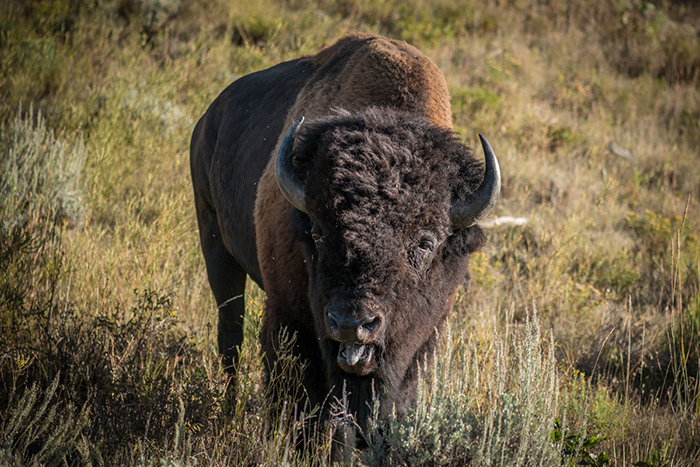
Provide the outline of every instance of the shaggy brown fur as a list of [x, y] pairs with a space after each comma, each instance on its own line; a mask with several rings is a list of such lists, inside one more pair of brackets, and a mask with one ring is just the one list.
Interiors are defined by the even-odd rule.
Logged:
[[[453, 198], [473, 191], [482, 169], [450, 131], [434, 126], [412, 113], [370, 109], [356, 114], [323, 119], [307, 126], [295, 151], [295, 166], [306, 182], [308, 215], [296, 214], [292, 216], [295, 244], [303, 250], [307, 278], [309, 303], [305, 301], [298, 322], [283, 323], [317, 338], [325, 368], [325, 383], [310, 381], [306, 385], [315, 401], [321, 401], [329, 389], [338, 398], [345, 380], [351, 390], [351, 407], [361, 422], [368, 414], [372, 383], [380, 389], [381, 413], [386, 416], [394, 409], [400, 414], [413, 403], [416, 366], [432, 356], [436, 328], [440, 328], [451, 306], [456, 290], [466, 277], [469, 254], [483, 243], [483, 235], [478, 227], [452, 232], [448, 212]], [[373, 310], [384, 318], [385, 326], [377, 342], [377, 364], [369, 374], [347, 374], [336, 362], [340, 344], [329, 336], [326, 314], [329, 310], [362, 317], [366, 310]], [[266, 350], [271, 347], [277, 329], [269, 327], [269, 317], [262, 335]], [[295, 304], [287, 302], [279, 319], [288, 319]], [[310, 232], [316, 232], [321, 238], [314, 243]], [[426, 238], [435, 242], [432, 246], [421, 245]], [[320, 376], [319, 372], [312, 372], [308, 377]]]
[[[369, 35], [350, 35], [314, 55], [282, 64], [237, 80], [218, 97], [194, 130], [191, 151], [192, 173], [201, 240], [211, 286], [220, 309], [219, 344], [226, 366], [235, 365], [238, 345], [242, 342], [243, 295], [246, 273], [266, 291], [267, 297], [261, 340], [270, 369], [275, 364], [278, 332], [285, 327], [297, 334], [296, 354], [310, 363], [302, 381], [312, 405], [339, 396], [344, 384], [350, 394], [350, 407], [362, 425], [368, 417], [372, 386], [378, 391], [383, 417], [394, 410], [402, 414], [414, 401], [417, 366], [432, 355], [436, 333], [451, 308], [457, 289], [467, 274], [468, 256], [485, 240], [478, 226], [452, 231], [449, 216], [450, 203], [471, 193], [481, 180], [481, 167], [453, 134], [446, 82], [436, 66], [416, 49], [404, 43]], [[287, 128], [301, 115], [307, 118], [293, 152], [294, 169], [305, 188], [307, 214], [293, 208], [278, 189], [273, 156]]]

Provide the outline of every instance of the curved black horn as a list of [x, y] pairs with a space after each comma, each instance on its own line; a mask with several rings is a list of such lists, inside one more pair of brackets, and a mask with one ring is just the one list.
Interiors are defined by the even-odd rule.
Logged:
[[304, 120], [303, 115], [290, 127], [282, 141], [276, 156], [275, 169], [276, 180], [279, 188], [286, 199], [296, 208], [301, 211], [306, 213], [305, 198], [304, 190], [295, 176], [292, 167], [290, 157], [298, 130]]
[[450, 217], [453, 229], [455, 230], [469, 227], [477, 223], [490, 213], [494, 207], [500, 194], [501, 182], [501, 177], [499, 165], [496, 157], [488, 141], [480, 134], [479, 135], [485, 156], [485, 169], [484, 178], [480, 186], [465, 201], [457, 203], [453, 203], [450, 208]]

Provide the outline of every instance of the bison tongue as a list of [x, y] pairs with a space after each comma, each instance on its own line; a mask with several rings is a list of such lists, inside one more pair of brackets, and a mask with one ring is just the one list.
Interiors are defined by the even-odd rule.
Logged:
[[366, 356], [367, 352], [367, 345], [356, 343], [347, 343], [346, 346], [346, 361], [348, 365], [354, 365], [358, 363], [362, 358]]

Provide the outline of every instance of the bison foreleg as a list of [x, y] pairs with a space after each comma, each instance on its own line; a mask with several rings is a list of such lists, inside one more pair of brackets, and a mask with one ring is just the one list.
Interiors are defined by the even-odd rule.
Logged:
[[226, 252], [207, 261], [207, 269], [211, 286], [214, 293], [218, 308], [219, 319], [218, 328], [218, 346], [224, 368], [230, 375], [235, 375], [237, 366], [240, 347], [243, 341], [243, 326], [245, 306], [245, 290], [246, 274], [243, 270]]
[[236, 282], [240, 281], [243, 285], [235, 284], [231, 284], [237, 286], [226, 289], [228, 293], [221, 295], [230, 297], [224, 300], [217, 298], [217, 302], [219, 310], [218, 339], [218, 345], [224, 368], [230, 375], [235, 375], [239, 357], [240, 347], [243, 341], [244, 300], [245, 284], [245, 273], [243, 273], [242, 278], [237, 278]]
[[205, 210], [199, 210], [198, 214], [201, 240], [209, 282], [217, 303], [219, 315], [218, 334], [218, 346], [224, 368], [230, 375], [235, 376], [240, 348], [243, 341], [243, 322], [244, 318], [246, 273], [236, 260], [228, 252], [223, 242], [222, 237], [213, 219], [213, 215], [207, 216]]

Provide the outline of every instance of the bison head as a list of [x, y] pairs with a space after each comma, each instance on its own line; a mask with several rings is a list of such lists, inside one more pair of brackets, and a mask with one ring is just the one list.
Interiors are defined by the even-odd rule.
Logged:
[[309, 276], [309, 299], [329, 386], [339, 389], [347, 382], [358, 410], [363, 412], [374, 386], [381, 394], [382, 411], [402, 410], [412, 402], [418, 365], [431, 357], [435, 342], [435, 330], [441, 327], [460, 284], [466, 279], [469, 255], [483, 243], [484, 237], [476, 223], [492, 210], [500, 189], [500, 176], [495, 156], [483, 137], [486, 171], [450, 130], [434, 126], [414, 114], [372, 108], [359, 114], [342, 114], [308, 124], [299, 130], [300, 120], [288, 132], [277, 155], [277, 179], [282, 193], [297, 210], [293, 215], [298, 240], [304, 253]]

